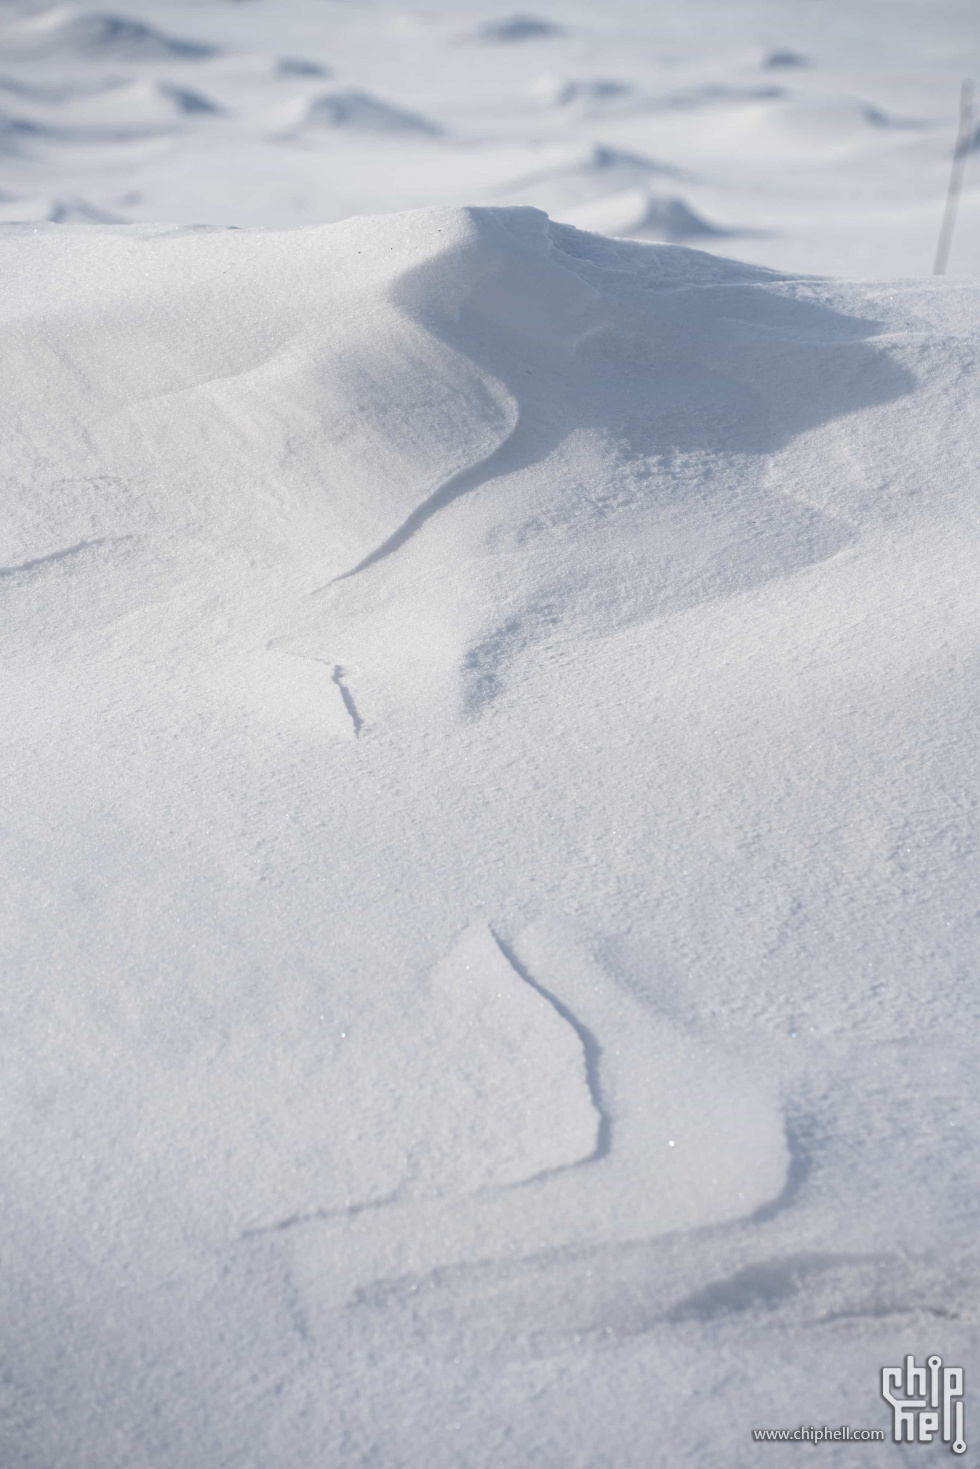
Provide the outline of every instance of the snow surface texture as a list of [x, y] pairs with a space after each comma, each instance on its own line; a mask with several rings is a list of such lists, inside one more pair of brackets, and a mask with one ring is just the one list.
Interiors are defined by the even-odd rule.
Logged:
[[[973, 0], [689, 0], [668, 7], [643, 0], [543, 0], [529, 12], [468, 0], [121, 0], [121, 10], [80, 1], [0, 0], [0, 221], [159, 222], [281, 227], [416, 207], [523, 204], [545, 209], [556, 219], [608, 235], [694, 244], [724, 255], [781, 269], [878, 278], [929, 273], [934, 258], [956, 130], [957, 99], [963, 76], [980, 79], [980, 35]], [[980, 250], [980, 163], [971, 155], [949, 268], [953, 274], [975, 272]]]
[[[971, 152], [948, 281], [881, 279], [929, 272], [947, 183], [960, 76], [980, 73], [973, 5], [693, 0], [668, 10], [628, 0], [390, 7], [367, 0], [126, 0], [123, 10], [0, 0], [0, 662], [0, 1172], [0, 1464], [5, 1469], [651, 1469], [797, 1463], [798, 1446], [754, 1445], [752, 1427], [891, 1427], [878, 1388], [882, 1366], [935, 1352], [966, 1369], [968, 1440], [978, 1380], [978, 1141], [978, 423], [977, 154]], [[823, 1445], [827, 1465], [949, 1461], [947, 1446]]]
[[[0, 563], [3, 1013], [2, 1462], [12, 1469], [336, 1465], [745, 1465], [760, 1463], [750, 1428], [811, 1422], [885, 1428], [880, 1366], [934, 1351], [976, 1373], [977, 1021], [977, 288], [967, 283], [846, 284], [782, 275], [678, 246], [607, 241], [523, 208], [418, 211], [294, 231], [12, 224], [1, 233], [5, 428]], [[850, 1445], [827, 1463], [872, 1464], [882, 1450]]]

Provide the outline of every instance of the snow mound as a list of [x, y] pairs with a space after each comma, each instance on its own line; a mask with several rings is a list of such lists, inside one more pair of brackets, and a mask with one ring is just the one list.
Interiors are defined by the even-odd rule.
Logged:
[[[200, 555], [227, 563], [239, 632], [208, 672], [201, 698], [240, 711], [243, 655], [259, 660], [245, 684], [267, 686], [266, 648], [360, 670], [349, 695], [374, 710], [417, 709], [450, 697], [475, 718], [499, 699], [516, 664], [544, 638], [593, 637], [685, 604], [732, 593], [833, 555], [850, 541], [847, 526], [743, 469], [823, 420], [906, 392], [906, 376], [866, 338], [871, 328], [795, 295], [769, 273], [678, 248], [614, 244], [526, 209], [431, 211], [294, 232], [125, 231], [31, 238], [12, 232], [5, 242], [18, 292], [16, 312], [51, 324], [19, 341], [24, 385], [46, 373], [53, 392], [45, 402], [17, 386], [22, 421], [48, 446], [43, 461], [31, 462], [32, 506], [56, 505], [58, 483], [79, 477], [82, 449], [113, 482], [138, 483], [157, 536], [133, 554], [154, 559], [154, 545], [187, 545], [189, 586], [203, 576]], [[72, 571], [76, 629], [98, 625], [97, 567], [82, 560]], [[252, 600], [232, 569], [243, 553], [286, 580]], [[25, 529], [11, 563], [58, 550]], [[307, 720], [308, 700], [292, 717], [288, 678], [279, 715], [283, 729]], [[107, 513], [87, 534], [105, 538], [133, 533]], [[123, 577], [119, 596], [136, 608], [144, 592]], [[152, 349], [166, 322], [171, 350]], [[728, 468], [704, 479], [704, 458]]]
[[445, 1097], [449, 1137], [442, 1150], [458, 1154], [465, 1149], [480, 1157], [479, 1186], [523, 1182], [541, 1173], [587, 1161], [596, 1151], [601, 1119], [588, 1086], [586, 1057], [581, 1035], [557, 1007], [513, 968], [485, 923], [475, 923], [464, 932], [450, 954], [432, 972], [432, 995], [438, 1020], [439, 1048], [447, 1053], [446, 1074], [453, 1090]]
[[330, 70], [321, 64], [309, 59], [293, 57], [282, 57], [277, 61], [276, 68], [281, 75], [290, 76], [313, 77], [325, 77], [330, 74]]
[[397, 108], [360, 90], [347, 90], [322, 95], [306, 105], [300, 121], [292, 131], [293, 136], [310, 131], [341, 129], [368, 134], [399, 135], [439, 135], [442, 130], [437, 124], [414, 112]]
[[919, 119], [894, 118], [874, 106], [863, 102], [775, 96], [770, 101], [761, 96], [756, 103], [747, 103], [727, 116], [724, 132], [716, 135], [717, 148], [725, 153], [751, 148], [761, 156], [782, 154], [789, 158], [831, 159], [853, 153], [867, 144], [870, 128], [881, 135], [879, 146], [888, 144], [893, 134], [897, 143], [905, 132], [920, 130], [924, 125]]
[[188, 115], [219, 115], [222, 108], [201, 92], [161, 80], [143, 78], [109, 86], [44, 107], [37, 104], [21, 111], [20, 121], [38, 137], [81, 142], [123, 142], [170, 130]]
[[557, 24], [534, 16], [518, 14], [505, 18], [488, 21], [469, 34], [468, 39], [487, 45], [510, 44], [556, 37], [564, 34], [564, 28]]
[[173, 102], [179, 112], [186, 114], [202, 114], [219, 115], [223, 110], [221, 106], [199, 91], [176, 86], [168, 83], [160, 83], [160, 93]]
[[656, 160], [637, 154], [600, 145], [584, 150], [578, 150], [567, 160], [519, 177], [502, 186], [499, 192], [515, 202], [526, 203], [553, 213], [599, 198], [617, 195], [631, 189], [649, 184], [654, 179], [674, 176], [675, 170]]
[[886, 112], [873, 104], [862, 104], [859, 109], [864, 120], [873, 127], [885, 129], [912, 130], [919, 130], [931, 126], [928, 122], [922, 119], [897, 116]]
[[[36, 251], [13, 231], [3, 243], [17, 257], [26, 249], [19, 310], [46, 315], [73, 279], [80, 294], [72, 315], [90, 356], [83, 398], [65, 382], [54, 435], [70, 458], [96, 402], [105, 413], [99, 453], [131, 467], [146, 459], [146, 443], [175, 435], [165, 459], [181, 466], [176, 477], [161, 459], [145, 492], [159, 513], [176, 525], [185, 515], [244, 528], [255, 513], [272, 530], [274, 543], [300, 546], [318, 523], [317, 544], [341, 572], [390, 535], [440, 482], [494, 451], [513, 428], [514, 406], [506, 390], [480, 365], [442, 340], [432, 329], [501, 257], [465, 212], [425, 212], [395, 221], [356, 221], [298, 232], [140, 230], [70, 239], [68, 275], [61, 278], [61, 236], [51, 235]], [[418, 312], [401, 299], [419, 268], [423, 279], [444, 253], [449, 269], [433, 295], [424, 287]], [[176, 353], [145, 350], [166, 321], [177, 327]], [[130, 342], [125, 373], [111, 345], [119, 329]], [[141, 304], [131, 323], [127, 303], [135, 289]], [[183, 326], [174, 317], [174, 301], [184, 303]]]
[[86, 95], [107, 89], [105, 84], [88, 85], [84, 84], [62, 85], [47, 83], [25, 82], [18, 79], [4, 76], [0, 78], [0, 90], [31, 101], [43, 103], [58, 103], [75, 96]]
[[101, 91], [96, 95], [67, 104], [59, 112], [65, 123], [122, 126], [126, 124], [150, 126], [170, 122], [182, 114], [217, 114], [222, 110], [217, 103], [196, 88], [192, 89], [163, 80], [144, 78]]
[[801, 53], [785, 48], [771, 50], [765, 57], [761, 65], [767, 69], [775, 69], [807, 67], [811, 64], [810, 59]]
[[215, 46], [172, 36], [147, 24], [122, 16], [88, 11], [66, 4], [13, 20], [0, 23], [0, 48], [10, 57], [75, 56], [97, 60], [120, 60], [145, 62], [200, 60], [218, 54]]
[[583, 117], [593, 110], [607, 115], [612, 109], [619, 115], [639, 115], [651, 112], [675, 112], [707, 110], [741, 106], [747, 103], [784, 98], [785, 89], [775, 86], [735, 86], [711, 82], [679, 89], [656, 92], [643, 90], [636, 85], [611, 78], [573, 78], [542, 76], [534, 82], [532, 92], [542, 103], [556, 107], [575, 107]]
[[615, 237], [636, 238], [676, 242], [725, 234], [723, 230], [710, 224], [687, 205], [682, 199], [658, 196], [645, 189], [634, 189], [575, 208], [562, 211], [560, 216], [564, 221], [581, 229]]
[[635, 89], [633, 84], [611, 78], [598, 77], [574, 78], [555, 76], [543, 76], [536, 79], [532, 87], [532, 95], [544, 104], [557, 107], [566, 107], [574, 105], [603, 104], [618, 102], [634, 94]]

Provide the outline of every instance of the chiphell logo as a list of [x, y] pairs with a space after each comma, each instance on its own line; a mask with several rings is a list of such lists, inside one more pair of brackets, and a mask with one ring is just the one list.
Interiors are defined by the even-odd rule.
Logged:
[[895, 1442], [932, 1443], [937, 1432], [955, 1454], [963, 1454], [967, 1447], [964, 1436], [964, 1375], [962, 1367], [945, 1367], [938, 1355], [928, 1357], [924, 1366], [916, 1365], [914, 1357], [910, 1355], [905, 1358], [904, 1372], [901, 1367], [883, 1367], [881, 1376], [882, 1396], [893, 1409]]

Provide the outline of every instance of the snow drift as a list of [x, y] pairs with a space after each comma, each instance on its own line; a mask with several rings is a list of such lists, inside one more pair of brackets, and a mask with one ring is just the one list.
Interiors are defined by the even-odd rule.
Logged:
[[406, 134], [437, 135], [442, 131], [436, 124], [418, 114], [395, 107], [360, 91], [338, 92], [318, 96], [305, 107], [301, 121], [288, 135], [300, 135], [316, 130], [343, 128], [370, 134]]
[[[819, 1354], [858, 1423], [865, 1359], [893, 1360], [906, 1312], [930, 1313], [930, 1343], [960, 1361], [962, 1330], [938, 1311], [968, 1272], [977, 1168], [962, 1070], [971, 1064], [964, 979], [975, 947], [976, 508], [976, 288], [951, 283], [845, 284], [786, 276], [683, 248], [606, 240], [522, 208], [421, 211], [298, 231], [50, 225], [3, 228], [3, 512], [0, 521], [3, 819], [5, 1303], [23, 1463], [353, 1462], [559, 1463], [617, 1442], [616, 1463], [653, 1462], [666, 1420], [642, 1385], [664, 1353], [690, 1396], [707, 1372], [720, 1407], [670, 1439], [705, 1464], [729, 1433], [734, 1393], [707, 1333], [720, 1331], [762, 1371], [761, 1311], [802, 1384]], [[586, 1352], [588, 1422], [549, 1409], [548, 1443], [531, 1453], [537, 1427], [491, 1442], [484, 1407], [519, 1422], [531, 1377]], [[447, 1456], [438, 1446], [471, 1370], [475, 1405]], [[821, 1328], [793, 1333], [802, 1282]]]
[[[20, 385], [48, 382], [19, 409], [25, 429], [14, 472], [32, 492], [13, 497], [8, 569], [82, 545], [72, 582], [82, 596], [91, 576], [105, 595], [102, 560], [126, 545], [132, 573], [109, 583], [137, 612], [147, 571], [163, 555], [192, 559], [247, 556], [279, 577], [284, 594], [242, 620], [238, 636], [317, 658], [377, 667], [418, 693], [421, 661], [459, 685], [471, 710], [493, 698], [504, 667], [532, 641], [564, 631], [588, 636], [802, 568], [851, 543], [850, 521], [786, 492], [757, 466], [822, 422], [901, 397], [913, 379], [873, 338], [873, 326], [761, 271], [689, 253], [617, 246], [554, 224], [536, 210], [473, 211], [418, 214], [290, 234], [135, 230], [71, 237], [14, 231], [6, 242], [20, 286], [9, 307]], [[454, 537], [424, 588], [398, 613], [406, 558], [374, 571], [432, 521], [429, 535]], [[473, 575], [493, 577], [517, 555], [507, 590], [473, 596]], [[83, 513], [65, 509], [63, 484], [88, 484]], [[419, 616], [437, 621], [439, 637], [397, 634]], [[103, 499], [105, 484], [126, 486], [127, 513]], [[440, 514], [465, 496], [464, 519]]]
[[175, 37], [130, 17], [88, 11], [73, 5], [63, 5], [8, 20], [0, 20], [0, 43], [7, 57], [41, 58], [66, 56], [95, 62], [114, 61], [197, 61], [217, 54], [217, 48], [203, 43]]

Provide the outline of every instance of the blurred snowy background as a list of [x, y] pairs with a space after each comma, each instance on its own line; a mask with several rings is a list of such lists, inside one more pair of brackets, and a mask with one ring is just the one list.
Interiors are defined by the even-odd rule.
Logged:
[[[203, 223], [271, 226], [316, 223], [431, 204], [530, 204], [584, 229], [628, 237], [679, 242], [780, 269], [873, 277], [926, 274], [931, 270], [955, 135], [959, 82], [980, 75], [980, 29], [973, 0], [692, 0], [670, 5], [634, 0], [541, 0], [525, 13], [461, 0], [411, 5], [365, 0], [126, 0], [118, 10], [0, 0], [0, 220]], [[949, 270], [972, 273], [980, 260], [980, 177], [975, 141]]]

